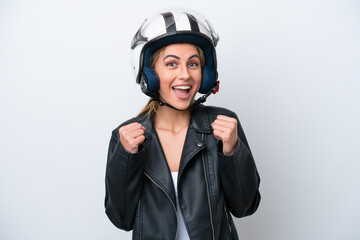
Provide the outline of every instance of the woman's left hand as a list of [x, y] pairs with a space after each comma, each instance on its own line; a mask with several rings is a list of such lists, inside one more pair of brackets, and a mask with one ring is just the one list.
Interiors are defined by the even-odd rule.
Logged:
[[234, 118], [223, 115], [218, 115], [217, 118], [211, 125], [214, 130], [213, 133], [215, 137], [216, 138], [222, 141], [223, 145], [223, 154], [226, 155], [232, 155], [234, 151], [237, 144], [238, 135], [237, 132], [237, 120]]

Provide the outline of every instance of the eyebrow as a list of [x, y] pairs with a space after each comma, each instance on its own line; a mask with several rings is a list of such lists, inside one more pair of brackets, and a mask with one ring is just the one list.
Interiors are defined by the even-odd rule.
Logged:
[[180, 60], [180, 56], [179, 58], [178, 56], [169, 54], [170, 55], [166, 55], [168, 56], [164, 57], [163, 61], [164, 60], [168, 58], [172, 57], [176, 59]]
[[[163, 60], [168, 59], [166, 58], [172, 57], [176, 59], [180, 60], [180, 57], [179, 57], [175, 55], [170, 54], [166, 56]], [[195, 57], [199, 58], [199, 59], [201, 58], [197, 55], [199, 54], [195, 54], [191, 56], [187, 59], [189, 60]]]
[[200, 58], [198, 54], [195, 54], [191, 56], [187, 59], [189, 60], [195, 57], [200, 59]]

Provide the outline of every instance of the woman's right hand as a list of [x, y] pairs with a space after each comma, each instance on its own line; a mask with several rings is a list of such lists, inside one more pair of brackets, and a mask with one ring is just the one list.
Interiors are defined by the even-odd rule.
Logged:
[[139, 123], [138, 122], [134, 122], [124, 126], [120, 127], [119, 130], [120, 141], [122, 145], [128, 152], [133, 153], [137, 153], [138, 151], [138, 146], [143, 143], [145, 139], [144, 132], [147, 129]]

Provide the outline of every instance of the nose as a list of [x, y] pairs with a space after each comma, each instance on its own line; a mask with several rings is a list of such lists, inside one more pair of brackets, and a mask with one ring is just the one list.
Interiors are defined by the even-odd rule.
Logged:
[[184, 80], [186, 80], [190, 78], [190, 76], [187, 66], [187, 64], [182, 64], [180, 70], [179, 75], [179, 79]]

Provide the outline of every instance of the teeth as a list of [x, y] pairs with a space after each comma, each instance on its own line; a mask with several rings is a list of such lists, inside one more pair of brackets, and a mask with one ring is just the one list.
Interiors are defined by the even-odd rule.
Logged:
[[190, 86], [176, 86], [172, 88], [176, 89], [185, 90], [191, 89], [190, 88]]

